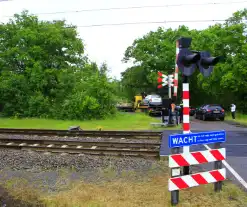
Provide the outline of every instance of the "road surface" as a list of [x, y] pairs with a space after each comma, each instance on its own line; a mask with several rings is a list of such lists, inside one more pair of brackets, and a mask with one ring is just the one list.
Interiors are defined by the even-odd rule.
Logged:
[[[226, 130], [226, 142], [221, 146], [226, 148], [227, 161], [247, 183], [247, 128], [237, 127], [226, 122], [216, 121], [205, 121], [197, 120], [192, 118], [191, 123], [191, 131], [194, 132], [212, 131], [221, 130]], [[161, 148], [161, 153], [165, 155], [170, 154], [170, 150], [168, 147], [168, 136], [173, 133], [180, 133], [183, 131], [179, 130], [169, 131], [165, 131], [165, 135], [166, 133], [165, 139], [162, 143]], [[191, 151], [206, 150], [206, 148], [202, 145], [198, 145], [190, 147]], [[236, 181], [233, 175], [229, 172], [227, 172], [227, 178]], [[205, 169], [209, 170], [213, 168], [213, 163], [205, 165]], [[213, 148], [212, 144], [207, 146]]]

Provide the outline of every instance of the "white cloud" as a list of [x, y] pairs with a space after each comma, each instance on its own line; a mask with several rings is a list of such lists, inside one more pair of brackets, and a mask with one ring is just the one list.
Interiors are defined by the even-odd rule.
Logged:
[[[225, 19], [231, 16], [233, 12], [245, 8], [247, 3], [243, 1], [243, 3], [233, 4], [206, 5], [196, 6], [179, 6], [137, 9], [98, 11], [54, 14], [42, 14], [38, 15], [40, 19], [46, 20], [61, 19], [65, 19], [70, 23], [79, 26], [87, 25], [130, 22], [172, 21], [187, 20], [220, 20]], [[207, 22], [201, 23], [199, 22], [189, 23], [146, 24], [117, 26], [95, 27], [79, 27], [78, 30], [81, 37], [84, 41], [86, 45], [86, 51], [90, 58], [100, 64], [105, 61], [109, 65], [114, 76], [120, 77], [120, 72], [124, 71], [127, 66], [121, 62], [126, 48], [137, 38], [142, 36], [151, 30], [156, 30], [158, 26], [171, 27], [176, 28], [180, 24], [184, 24], [191, 28], [202, 29], [215, 22]], [[26, 8], [32, 13], [51, 13], [61, 11], [72, 11], [77, 10], [109, 8], [118, 7], [143, 6], [158, 5], [165, 5], [165, 1], [161, 0], [152, 1], [150, 0], [127, 0], [123, 1], [109, 0], [72, 0], [68, 1], [62, 0], [44, 0], [40, 1], [28, 0], [13, 0], [0, 2], [0, 21], [5, 22], [9, 19], [5, 16], [11, 16], [15, 13], [19, 13]], [[173, 0], [169, 4], [193, 4], [215, 2], [211, 0], [187, 0], [186, 2], [181, 0]], [[216, 2], [225, 2], [223, 0]]]

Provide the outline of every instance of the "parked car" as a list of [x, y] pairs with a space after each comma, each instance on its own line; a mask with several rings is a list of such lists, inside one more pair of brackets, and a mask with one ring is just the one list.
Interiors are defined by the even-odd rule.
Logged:
[[204, 121], [208, 119], [221, 119], [219, 120], [224, 121], [225, 116], [225, 112], [222, 106], [218, 104], [204, 104], [196, 110], [195, 114], [195, 118], [198, 119], [204, 120]]
[[154, 106], [158, 106], [162, 105], [162, 99], [160, 95], [153, 94], [151, 95], [147, 95], [143, 101], [144, 106], [145, 105]]
[[190, 107], [190, 116], [194, 116], [196, 109], [194, 107]]

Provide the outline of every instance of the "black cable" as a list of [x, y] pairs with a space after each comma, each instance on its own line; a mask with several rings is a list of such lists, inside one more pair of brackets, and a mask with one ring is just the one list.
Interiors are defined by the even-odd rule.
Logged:
[[[177, 4], [159, 5], [141, 6], [122, 7], [109, 8], [91, 9], [76, 10], [68, 11], [61, 11], [53, 12], [37, 13], [33, 14], [36, 15], [50, 15], [55, 14], [72, 13], [91, 12], [98, 11], [102, 11], [119, 10], [123, 10], [136, 9], [153, 8], [169, 7], [173, 7], [190, 6], [197, 6], [214, 5], [219, 5], [230, 4], [234, 4], [247, 3], [247, 1], [230, 1], [228, 2], [212, 2], [202, 3], [184, 4]], [[2, 16], [5, 17], [13, 17], [11, 16]]]
[[[177, 20], [171, 21], [173, 20], [169, 20], [167, 21], [160, 21], [144, 22], [131, 22], [115, 23], [101, 24], [87, 25], [71, 26], [72, 28], [75, 27], [94, 27], [111, 26], [120, 26], [129, 25], [146, 24], [160, 24], [164, 23], [162, 24], [171, 23], [182, 23], [199, 22], [224, 22], [228, 20]], [[68, 28], [70, 28], [69, 26]]]

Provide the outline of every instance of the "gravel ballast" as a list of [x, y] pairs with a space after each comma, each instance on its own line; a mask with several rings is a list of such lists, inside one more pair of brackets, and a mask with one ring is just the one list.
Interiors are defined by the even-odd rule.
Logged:
[[[4, 182], [4, 181], [15, 178], [24, 179], [31, 183], [39, 183], [48, 187], [52, 191], [56, 189], [59, 182], [66, 183], [70, 183], [71, 181], [82, 180], [88, 182], [98, 182], [115, 179], [122, 176], [123, 174], [135, 172], [135, 179], [142, 179], [152, 171], [163, 173], [167, 165], [156, 160], [141, 158], [95, 156], [85, 155], [77, 156], [79, 155], [42, 153], [31, 151], [0, 150], [0, 181]], [[61, 182], [61, 173], [66, 175]]]
[[84, 171], [84, 169], [90, 169], [88, 170], [99, 168], [104, 168], [109, 166], [113, 166], [117, 169], [123, 168], [127, 170], [144, 169], [148, 169], [157, 161], [149, 159], [141, 158], [130, 158], [126, 157], [120, 158], [101, 156], [80, 155], [76, 155], [52, 153], [38, 153], [33, 151], [27, 152], [29, 151], [0, 150], [0, 169], [4, 169], [6, 167], [17, 170], [22, 169], [51, 169], [64, 168], [69, 168], [73, 169], [77, 171]]
[[108, 139], [110, 138], [104, 138], [100, 137], [96, 138], [88, 137], [77, 137], [59, 136], [48, 136], [30, 135], [16, 135], [0, 134], [0, 139], [12, 139], [10, 138], [19, 139], [31, 139], [50, 140], [57, 140], [76, 141], [110, 141], [129, 142], [134, 142], [153, 143], [160, 143], [160, 140], [158, 139], [128, 139], [114, 138]]

